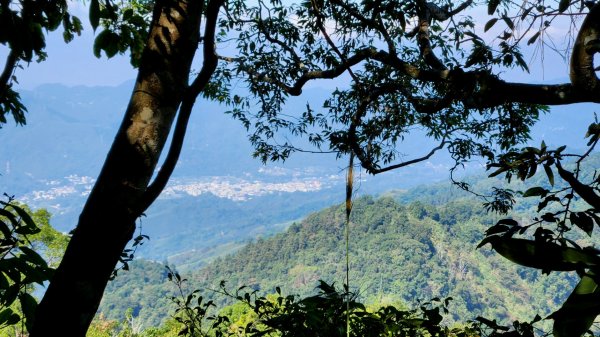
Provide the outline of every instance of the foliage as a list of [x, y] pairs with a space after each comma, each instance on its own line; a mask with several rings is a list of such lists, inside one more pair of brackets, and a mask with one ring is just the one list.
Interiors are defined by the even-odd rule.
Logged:
[[[355, 199], [351, 225], [350, 262], [351, 289], [359, 296], [358, 300], [368, 306], [392, 304], [396, 307], [413, 307], [418, 301], [436, 297], [454, 297], [451, 313], [445, 318], [450, 322], [463, 322], [477, 316], [492, 317], [501, 322], [532, 318], [532, 312], [545, 316], [558, 308], [576, 282], [574, 275], [544, 275], [523, 267], [519, 268], [486, 250], [474, 251], [484, 232], [500, 218], [486, 213], [477, 199], [465, 193], [446, 196], [447, 186], [436, 186], [431, 188], [419, 187], [402, 195], [407, 204], [397, 202], [388, 197], [379, 198], [367, 197]], [[199, 270], [187, 272], [190, 287], [201, 289], [204, 297], [220, 305], [229, 303], [205, 289], [217, 288], [217, 280], [225, 279], [231, 287], [247, 286], [265, 296], [273, 292], [277, 286], [288, 289], [301, 296], [311, 295], [320, 278], [328, 283], [344, 281], [343, 250], [343, 206], [334, 206], [311, 215], [305, 219], [290, 226], [286, 232], [254, 241], [231, 255], [219, 258]], [[121, 319], [129, 306], [147, 326], [159, 325], [167, 314], [159, 309], [166, 307], [165, 299], [175, 293], [159, 263], [137, 260], [132, 263], [130, 271], [121, 275], [108, 285], [101, 311], [112, 319]], [[474, 187], [486, 188], [488, 181], [472, 181]], [[430, 199], [439, 201], [454, 199], [434, 205], [429, 204]], [[523, 213], [514, 215], [516, 220], [527, 216]], [[519, 208], [524, 199], [518, 198]]]
[[140, 324], [146, 328], [160, 325], [164, 320], [168, 313], [164, 308], [168, 307], [170, 297], [175, 294], [175, 290], [168, 281], [167, 274], [163, 264], [155, 262], [137, 260], [130, 264], [131, 269], [126, 272], [119, 273], [117, 277], [109, 283], [99, 310], [105, 319], [111, 321], [120, 321], [124, 318], [127, 311], [132, 309], [132, 316], [140, 322]]
[[[44, 259], [38, 242], [52, 245], [54, 240], [48, 238], [56, 233], [46, 230], [44, 234], [39, 226], [33, 221], [48, 214], [43, 211], [36, 213], [33, 219], [28, 209], [20, 205], [9, 197], [7, 201], [0, 201], [0, 234], [0, 329], [17, 325], [20, 321], [28, 331], [32, 324], [37, 303], [32, 294], [34, 284], [42, 285], [52, 277], [53, 270]], [[46, 221], [42, 226], [49, 226]]]
[[205, 302], [203, 297], [198, 295], [199, 290], [195, 290], [188, 294], [184, 293], [183, 285], [187, 280], [182, 278], [177, 272], [168, 267], [168, 279], [174, 283], [178, 290], [178, 296], [171, 297], [171, 301], [176, 305], [176, 309], [174, 315], [175, 320], [183, 325], [183, 329], [177, 335], [195, 336], [201, 336], [202, 337], [209, 336], [208, 331], [213, 332], [216, 337], [223, 336], [222, 326], [230, 320], [224, 316], [209, 316], [209, 310], [214, 306], [214, 302], [209, 300]]
[[47, 56], [45, 52], [45, 32], [54, 31], [61, 26], [63, 27], [63, 37], [66, 43], [73, 39], [75, 34], [80, 35], [82, 28], [82, 23], [78, 18], [69, 14], [67, 8], [67, 0], [37, 1], [19, 0], [15, 1], [0, 1], [0, 44], [9, 48], [3, 71], [0, 75], [0, 126], [7, 122], [7, 115], [11, 115], [17, 124], [25, 124], [25, 116], [26, 108], [20, 101], [20, 96], [12, 87], [17, 81], [15, 74], [16, 69], [22, 67], [21, 63], [31, 63], [34, 59], [38, 62], [43, 61]]
[[[600, 267], [600, 251], [594, 247], [595, 240], [582, 240], [578, 234], [592, 238], [595, 225], [600, 225], [600, 198], [597, 193], [600, 182], [595, 166], [590, 170], [583, 170], [584, 163], [591, 158], [591, 154], [599, 141], [600, 129], [597, 123], [592, 123], [586, 135], [589, 139], [587, 152], [580, 154], [566, 154], [564, 146], [549, 150], [543, 142], [540, 147], [526, 147], [519, 151], [511, 151], [489, 165], [489, 169], [493, 169], [491, 176], [502, 174], [509, 180], [514, 176], [523, 181], [531, 178], [539, 167], [543, 168], [548, 184], [544, 186], [534, 186], [521, 193], [525, 197], [538, 199], [537, 216], [530, 222], [520, 223], [511, 219], [503, 219], [487, 230], [485, 238], [479, 246], [489, 243], [496, 252], [514, 263], [541, 270], [545, 273], [571, 271], [576, 271], [581, 279], [560, 309], [549, 316], [554, 320], [554, 335], [558, 337], [565, 336], [580, 336], [587, 332], [600, 312], [598, 305], [598, 290]], [[565, 164], [569, 158], [575, 159], [569, 165]], [[560, 185], [555, 177], [555, 171], [561, 181]]]
[[90, 3], [90, 21], [93, 29], [95, 30], [102, 24], [103, 30], [99, 32], [95, 39], [93, 50], [95, 56], [99, 58], [103, 50], [109, 59], [118, 53], [122, 54], [129, 52], [131, 64], [136, 67], [139, 66], [141, 55], [145, 45], [145, 41], [148, 30], [152, 12], [153, 1], [143, 0], [135, 0], [119, 3], [114, 2], [110, 0], [92, 0]]
[[46, 261], [51, 268], [56, 268], [60, 262], [69, 240], [69, 236], [67, 234], [57, 231], [50, 222], [52, 214], [45, 209], [37, 209], [33, 211], [26, 205], [22, 204], [18, 204], [26, 213], [30, 214], [33, 221], [39, 229], [39, 232], [28, 236], [28, 238], [33, 250], [39, 253]]
[[[443, 315], [448, 314], [447, 307], [452, 298], [441, 299], [435, 298], [428, 302], [420, 304], [418, 309], [407, 310], [388, 305], [369, 310], [345, 286], [343, 290], [336, 289], [335, 285], [320, 281], [316, 295], [304, 297], [290, 295], [284, 296], [278, 286], [274, 295], [258, 296], [256, 291], [244, 292], [245, 287], [240, 287], [233, 293], [229, 292], [222, 281], [218, 292], [237, 301], [235, 307], [244, 306], [245, 324], [240, 324], [240, 316], [234, 317], [227, 315], [235, 312], [223, 310], [216, 316], [208, 316], [206, 309], [211, 306], [212, 302], [201, 305], [202, 297], [197, 295], [198, 289], [187, 295], [181, 292], [181, 297], [172, 299], [178, 308], [178, 312], [185, 312], [185, 319], [176, 316], [183, 327], [179, 334], [187, 336], [260, 336], [310, 337], [327, 336], [363, 336], [367, 337], [390, 336], [441, 336], [464, 337], [487, 336], [534, 337], [534, 324], [540, 321], [542, 317], [536, 316], [532, 322], [513, 322], [512, 326], [501, 326], [494, 321], [478, 316], [476, 320], [450, 328], [443, 324]], [[181, 291], [182, 283], [186, 281], [175, 272], [172, 279]], [[204, 321], [213, 322], [205, 331], [199, 330]], [[198, 298], [198, 306], [192, 307], [192, 300]], [[237, 317], [238, 321], [232, 324]]]
[[[229, 2], [225, 16], [220, 20], [222, 41], [236, 41], [237, 55], [224, 57], [211, 88], [204, 95], [231, 104], [231, 113], [248, 128], [256, 156], [264, 161], [285, 159], [295, 151], [331, 151], [340, 155], [353, 153], [368, 172], [375, 174], [402, 167], [428, 158], [445, 146], [459, 165], [476, 155], [488, 159], [528, 139], [530, 127], [548, 107], [544, 105], [564, 104], [575, 101], [596, 101], [582, 86], [577, 98], [558, 95], [570, 85], [545, 87], [507, 82], [501, 79], [501, 73], [510, 68], [529, 71], [520, 48], [526, 35], [534, 34], [529, 43], [543, 35], [552, 22], [568, 15], [586, 16], [588, 8], [536, 1], [517, 6], [502, 1], [488, 1], [488, 14], [492, 17], [486, 25], [478, 25], [469, 15], [484, 3], [465, 1], [458, 3], [449, 1], [361, 2], [339, 0], [292, 3], [262, 0], [251, 4], [241, 1]], [[321, 106], [316, 102], [307, 103], [305, 108], [286, 106], [290, 96], [299, 96], [309, 83], [338, 78], [337, 88]], [[403, 139], [422, 134], [438, 143], [421, 157], [405, 158], [402, 154]], [[504, 31], [495, 39], [487, 38], [493, 25], [505, 25]], [[309, 141], [301, 145], [291, 136], [304, 137]], [[247, 92], [239, 93], [240, 80], [245, 83]], [[252, 109], [257, 103], [260, 111]]]

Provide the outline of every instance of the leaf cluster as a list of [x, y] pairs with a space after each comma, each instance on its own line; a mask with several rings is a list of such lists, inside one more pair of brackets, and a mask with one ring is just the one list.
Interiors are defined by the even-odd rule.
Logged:
[[[480, 247], [489, 243], [495, 251], [507, 259], [517, 264], [541, 270], [545, 273], [574, 271], [578, 273], [581, 280], [559, 310], [548, 317], [554, 319], [554, 335], [558, 337], [565, 336], [581, 336], [589, 330], [596, 317], [600, 314], [600, 308], [594, 304], [599, 301], [598, 285], [600, 281], [597, 276], [600, 272], [600, 251], [592, 245], [581, 245], [586, 241], [576, 234], [584, 233], [591, 239], [595, 228], [600, 225], [599, 180], [594, 164], [585, 166], [599, 140], [597, 124], [592, 122], [588, 130], [588, 149], [582, 154], [566, 154], [564, 146], [551, 150], [542, 142], [541, 147], [526, 147], [518, 151], [509, 151], [497, 161], [489, 164], [488, 169], [494, 170], [489, 176], [504, 174], [508, 181], [514, 176], [523, 181], [533, 178], [539, 167], [543, 167], [547, 182], [546, 186], [534, 186], [521, 193], [523, 197], [538, 198], [537, 214], [529, 224], [522, 224], [512, 219], [503, 219], [487, 230], [485, 239], [480, 243]], [[566, 158], [574, 158], [572, 162], [565, 164]], [[560, 183], [553, 173], [557, 171]]]
[[[34, 250], [30, 238], [40, 232], [40, 228], [35, 224], [29, 213], [10, 198], [6, 201], [0, 201], [0, 249], [0, 329], [23, 322], [26, 329], [29, 330], [33, 322], [37, 302], [31, 294], [33, 284], [43, 285], [53, 275], [53, 269], [49, 267], [40, 254]], [[18, 302], [20, 310], [14, 308]]]
[[[495, 47], [477, 31], [475, 23], [464, 11], [472, 5], [470, 1], [460, 4], [413, 1], [401, 2], [354, 2], [335, 0], [318, 2], [310, 1], [290, 5], [279, 2], [262, 0], [255, 7], [238, 1], [230, 2], [221, 24], [221, 42], [235, 43], [237, 51], [236, 57], [221, 57], [222, 61], [213, 81], [215, 90], [210, 96], [231, 105], [231, 115], [241, 120], [250, 133], [249, 138], [255, 148], [254, 155], [264, 161], [284, 160], [295, 151], [335, 152], [341, 155], [353, 152], [368, 172], [378, 173], [426, 159], [442, 147], [446, 147], [459, 165], [474, 156], [488, 156], [499, 150], [505, 150], [528, 139], [530, 127], [545, 109], [542, 105], [507, 100], [495, 102], [488, 97], [498, 79], [497, 69], [517, 66], [527, 70], [527, 65], [518, 48], [518, 41], [506, 38]], [[291, 96], [300, 95], [307, 83], [319, 80], [342, 78], [345, 73], [348, 84], [340, 86], [322, 102], [310, 102], [305, 108], [286, 105]], [[402, 145], [404, 139], [415, 135], [415, 130], [439, 144], [427, 155], [408, 161], [403, 154]], [[292, 137], [305, 137], [309, 144], [300, 146]], [[237, 94], [240, 82], [245, 83], [247, 95]], [[503, 20], [516, 30], [514, 22], [505, 14]], [[472, 47], [472, 54], [465, 54], [465, 47]], [[499, 3], [489, 10], [495, 14]]]
[[63, 30], [63, 37], [66, 43], [73, 39], [75, 34], [79, 35], [83, 29], [81, 21], [68, 13], [68, 5], [66, 0], [37, 1], [25, 0], [0, 1], [0, 44], [8, 47], [9, 52], [6, 58], [3, 70], [0, 74], [0, 125], [7, 122], [7, 115], [11, 115], [17, 124], [25, 124], [26, 107], [20, 102], [20, 95], [11, 88], [17, 81], [15, 74], [16, 69], [22, 67], [22, 63], [29, 63], [33, 61], [42, 62], [47, 56], [45, 51], [46, 43], [45, 33], [49, 31], [54, 31], [62, 26]]
[[[428, 302], [422, 303], [415, 309], [402, 309], [392, 305], [382, 305], [375, 309], [369, 309], [357, 299], [356, 294], [349, 292], [346, 286], [340, 289], [323, 281], [319, 281], [316, 295], [301, 297], [294, 295], [283, 295], [280, 288], [276, 287], [274, 295], [258, 296], [256, 290], [247, 293], [245, 285], [233, 292], [229, 292], [222, 280], [217, 292], [237, 301], [236, 307], [242, 305], [245, 317], [250, 317], [244, 325], [232, 324], [229, 316], [220, 314], [211, 328], [207, 330], [207, 335], [224, 336], [275, 336], [298, 337], [333, 336], [370, 336], [374, 337], [393, 336], [406, 336], [470, 337], [479, 336], [534, 337], [534, 324], [540, 321], [541, 317], [537, 316], [530, 322], [522, 322], [516, 321], [510, 326], [501, 325], [492, 320], [481, 317], [458, 326], [450, 328], [442, 324], [444, 316], [449, 313], [448, 306], [452, 298], [441, 299], [435, 298]], [[173, 299], [179, 309], [196, 313], [196, 321], [206, 317], [206, 310], [197, 310], [190, 305], [191, 301], [186, 299], [185, 304], [179, 299]], [[184, 326], [180, 333], [187, 336], [195, 336], [188, 320], [179, 319]], [[182, 281], [177, 273], [171, 280], [179, 286]], [[195, 290], [186, 296], [193, 299], [199, 291]]]
[[93, 48], [93, 52], [96, 57], [100, 58], [103, 51], [109, 59], [118, 54], [129, 53], [131, 64], [135, 67], [139, 66], [142, 52], [144, 48], [152, 14], [153, 1], [141, 0], [122, 2], [116, 2], [109, 0], [104, 1], [100, 0], [92, 0], [90, 3], [89, 20], [94, 30], [101, 26], [102, 30], [96, 36]]

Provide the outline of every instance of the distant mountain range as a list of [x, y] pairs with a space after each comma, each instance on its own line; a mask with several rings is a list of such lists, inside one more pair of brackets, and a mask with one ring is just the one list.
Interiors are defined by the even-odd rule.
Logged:
[[[243, 126], [222, 112], [227, 109], [212, 102], [199, 102], [192, 117], [180, 161], [168, 187], [142, 220], [143, 232], [152, 238], [140, 252], [140, 256], [161, 260], [204, 252], [210, 257], [222, 247], [237, 247], [246, 240], [282, 230], [293, 220], [343, 199], [343, 175], [344, 161], [337, 162], [333, 156], [297, 154], [284, 163], [272, 163], [265, 166], [251, 156], [252, 150]], [[128, 82], [116, 87], [68, 87], [60, 85], [43, 85], [32, 91], [22, 91], [23, 101], [28, 108], [28, 124], [22, 128], [7, 124], [0, 130], [0, 191], [13, 195], [34, 207], [46, 207], [54, 214], [53, 225], [66, 232], [75, 226], [78, 215], [99, 171], [127, 104], [133, 82]], [[441, 154], [424, 163], [374, 177], [360, 175], [359, 194], [379, 194], [392, 188], [404, 189], [428, 182], [447, 179], [451, 163], [447, 155]], [[543, 119], [533, 133], [535, 137], [545, 135], [548, 143], [581, 146], [587, 123], [592, 119], [584, 104], [560, 109]], [[326, 91], [315, 88], [306, 91], [304, 96], [293, 101], [292, 108], [302, 107], [308, 99], [315, 108]], [[410, 155], [424, 154], [423, 139], [411, 139], [403, 145], [403, 151]]]

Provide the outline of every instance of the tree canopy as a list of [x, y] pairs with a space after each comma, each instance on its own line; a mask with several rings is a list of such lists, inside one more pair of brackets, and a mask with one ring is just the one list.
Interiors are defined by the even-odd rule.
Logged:
[[[239, 2], [230, 2], [221, 23], [223, 42], [232, 39], [236, 46], [235, 56], [224, 55], [213, 86], [231, 94], [223, 97], [218, 89], [213, 96], [234, 105], [232, 111], [251, 131], [250, 139], [256, 147], [256, 155], [264, 160], [283, 159], [298, 149], [289, 135], [303, 135], [320, 150], [354, 154], [366, 170], [374, 174], [401, 167], [426, 158], [445, 146], [459, 163], [479, 155], [492, 161], [494, 153], [505, 151], [527, 139], [530, 127], [547, 106], [580, 102], [598, 102], [597, 81], [593, 62], [599, 7], [586, 3], [592, 9], [576, 3], [533, 1], [518, 6], [506, 1], [490, 1], [485, 5], [466, 0], [462, 3], [418, 1], [312, 1], [289, 4], [278, 1], [259, 1], [255, 7]], [[571, 82], [550, 85], [508, 82], [501, 77], [509, 68], [527, 72], [528, 66], [521, 51], [524, 44], [549, 43], [548, 27], [563, 17], [584, 18], [571, 50]], [[342, 79], [340, 86], [322, 106], [308, 105], [304, 110], [284, 105], [289, 96], [298, 96], [309, 83], [327, 79]], [[407, 158], [402, 157], [402, 140], [418, 128], [440, 144], [423, 152], [423, 157]], [[486, 6], [489, 20], [486, 24], [477, 23], [469, 14], [476, 13], [481, 21], [480, 6]], [[235, 94], [240, 80], [246, 84], [249, 95]], [[499, 36], [489, 34], [493, 26]], [[252, 108], [257, 101], [259, 109]]]

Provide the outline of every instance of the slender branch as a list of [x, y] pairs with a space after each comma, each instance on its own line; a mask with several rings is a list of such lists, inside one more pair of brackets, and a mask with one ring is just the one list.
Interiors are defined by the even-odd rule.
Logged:
[[411, 160], [405, 161], [404, 162], [389, 166], [379, 169], [375, 169], [371, 170], [371, 174], [377, 174], [392, 170], [410, 165], [427, 160], [433, 156], [437, 151], [442, 149], [446, 145], [447, 141], [444, 138], [439, 145], [433, 148], [430, 152], [425, 155], [421, 157], [415, 158]]
[[302, 60], [293, 48], [288, 44], [280, 40], [273, 37], [266, 29], [263, 24], [263, 20], [258, 20], [256, 23], [258, 29], [264, 35], [267, 40], [273, 44], [275, 44], [282, 48], [283, 50], [287, 51], [297, 64], [301, 64]]
[[5, 90], [8, 88], [11, 81], [12, 74], [13, 74], [17, 64], [18, 60], [18, 53], [12, 48], [7, 57], [4, 69], [0, 77], [0, 98], [5, 95]]
[[216, 68], [218, 60], [215, 48], [215, 33], [219, 11], [225, 0], [213, 0], [208, 3], [206, 11], [206, 23], [203, 44], [203, 53], [204, 55], [203, 66], [200, 72], [187, 90], [179, 111], [170, 147], [165, 160], [160, 170], [154, 180], [147, 188], [137, 208], [142, 212], [148, 208], [156, 199], [165, 187], [172, 174], [180, 155], [186, 132], [189, 119], [197, 97], [207, 85]]
[[373, 14], [375, 16], [371, 19], [366, 17], [353, 7], [343, 1], [337, 0], [332, 0], [331, 2], [341, 7], [353, 17], [358, 20], [366, 26], [371, 28], [379, 32], [383, 37], [388, 47], [388, 51], [392, 54], [396, 54], [396, 49], [395, 45], [388, 32], [383, 22], [379, 11]]
[[[311, 0], [311, 3], [316, 13], [316, 22], [319, 29], [325, 38], [328, 44], [334, 51], [340, 59], [342, 64], [346, 64], [348, 63], [344, 54], [340, 51], [331, 38], [327, 32], [324, 26], [323, 21], [323, 16], [319, 9], [315, 0]], [[352, 78], [356, 84], [360, 86], [360, 82], [358, 78], [354, 73], [351, 68], [352, 67], [347, 67], [346, 71], [347, 70]]]

